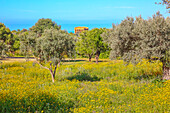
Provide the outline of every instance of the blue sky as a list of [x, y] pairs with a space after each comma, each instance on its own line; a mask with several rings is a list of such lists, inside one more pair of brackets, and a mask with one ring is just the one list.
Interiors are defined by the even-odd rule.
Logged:
[[141, 15], [142, 15], [142, 17], [146, 19], [151, 16], [159, 10], [165, 17], [169, 16], [165, 7], [165, 6], [160, 5], [156, 5], [155, 2], [159, 2], [161, 0], [0, 0], [0, 22], [7, 23], [15, 23], [19, 22], [23, 23], [27, 21], [28, 23], [32, 21], [36, 22], [38, 19], [43, 18], [50, 18], [53, 20], [58, 21], [61, 23], [67, 22], [68, 23], [81, 21], [98, 22], [104, 21], [123, 20], [127, 16], [131, 16], [135, 17]]
[[141, 14], [144, 18], [147, 18], [148, 16], [152, 16], [155, 12], [159, 10], [167, 16], [166, 11], [164, 6], [153, 4], [156, 2], [161, 0], [0, 0], [1, 7], [0, 8], [0, 18], [3, 19], [30, 19], [49, 18], [61, 20], [100, 20], [117, 19], [121, 19], [126, 17], [127, 16], [137, 16]]

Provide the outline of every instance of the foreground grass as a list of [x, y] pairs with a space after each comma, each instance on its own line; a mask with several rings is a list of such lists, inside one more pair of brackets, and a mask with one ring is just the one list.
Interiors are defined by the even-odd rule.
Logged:
[[158, 76], [162, 74], [161, 66], [163, 65], [159, 62], [149, 63], [146, 61], [144, 61], [139, 64], [135, 66], [131, 64], [126, 65], [121, 61], [117, 61], [101, 62], [98, 64], [79, 61], [75, 63], [73, 62], [67, 62], [65, 63], [57, 69], [56, 79], [55, 83], [52, 83], [49, 72], [41, 68], [37, 65], [32, 62], [28, 62], [24, 63], [20, 62], [6, 63], [0, 65], [0, 112], [4, 113], [9, 112], [73, 112], [84, 113], [95, 112], [104, 113], [111, 112], [109, 113], [118, 112], [170, 112], [170, 81], [161, 81]]

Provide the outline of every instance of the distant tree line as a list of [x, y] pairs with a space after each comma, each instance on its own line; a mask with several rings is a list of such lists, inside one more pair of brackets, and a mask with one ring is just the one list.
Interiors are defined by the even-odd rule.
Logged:
[[58, 25], [50, 19], [39, 19], [37, 23], [28, 30], [24, 29], [20, 31], [21, 30], [15, 30], [11, 32], [9, 28], [6, 28], [4, 24], [0, 23], [0, 57], [5, 57], [5, 56], [20, 52], [24, 56], [28, 57], [33, 56], [38, 64], [42, 67], [46, 69], [51, 73], [52, 80], [54, 83], [56, 70], [60, 64], [63, 58], [67, 57], [71, 58], [75, 58], [77, 55], [83, 57], [88, 57], [90, 62], [94, 56], [97, 64], [101, 55], [108, 57], [108, 56], [112, 59], [121, 59], [127, 62], [131, 62], [135, 64], [141, 61], [143, 58], [151, 60], [155, 59], [161, 61], [163, 64], [164, 79], [169, 76], [169, 72], [170, 50], [169, 51], [170, 43], [170, 19], [168, 16], [166, 19], [158, 12], [152, 17], [146, 20], [145, 20], [140, 16], [135, 18], [129, 17], [123, 20], [120, 24], [116, 25], [113, 24], [113, 29], [99, 28], [101, 29], [95, 28], [91, 30], [80, 33], [78, 37], [65, 31], [61, 30], [61, 26]]

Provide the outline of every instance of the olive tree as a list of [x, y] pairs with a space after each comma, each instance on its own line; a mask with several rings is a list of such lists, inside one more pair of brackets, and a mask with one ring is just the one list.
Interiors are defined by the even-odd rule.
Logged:
[[[42, 67], [50, 71], [51, 77], [52, 77], [52, 81], [53, 83], [55, 79], [55, 75], [57, 67], [60, 63], [64, 57], [65, 54], [70, 57], [73, 57], [75, 52], [74, 49], [75, 46], [73, 37], [67, 33], [63, 31], [52, 28], [50, 29], [46, 29], [42, 35], [42, 36], [38, 38], [34, 38], [36, 37], [36, 34], [31, 32], [27, 35], [24, 35], [26, 39], [23, 38], [22, 43], [23, 43], [21, 49], [22, 47], [24, 51], [28, 53], [29, 50], [35, 58], [36, 62], [37, 63]], [[48, 66], [44, 66], [44, 64], [46, 64], [48, 63], [50, 64], [49, 68]], [[25, 50], [29, 48], [30, 49], [27, 51]]]
[[[136, 27], [135, 24], [134, 18], [130, 17], [128, 17], [124, 20], [118, 25], [117, 26], [113, 24], [113, 28], [110, 30], [106, 32], [101, 35], [104, 39], [105, 42], [107, 42], [111, 49], [110, 56], [111, 59], [117, 58], [121, 58], [126, 61], [131, 62], [129, 61], [134, 61], [135, 63], [135, 57], [132, 57], [132, 55], [139, 51], [133, 51], [137, 49], [135, 48], [141, 48], [138, 45], [140, 38], [135, 30]], [[137, 21], [142, 21], [142, 19], [140, 17], [135, 20]], [[140, 24], [139, 26], [141, 26]]]
[[170, 52], [169, 54], [170, 48], [170, 23], [166, 21], [164, 17], [163, 17], [158, 11], [156, 15], [153, 15], [153, 17], [148, 19], [147, 22], [145, 29], [142, 29], [141, 37], [142, 39], [141, 47], [144, 48], [142, 53], [144, 54], [142, 55], [144, 58], [148, 58], [157, 57], [163, 64], [163, 79], [170, 79], [170, 72], [169, 74], [170, 68], [169, 66], [170, 62]]
[[170, 37], [170, 27], [169, 20], [164, 18], [158, 11], [157, 14], [147, 20], [142, 19], [141, 16], [136, 18], [136, 20], [130, 17], [128, 17], [124, 20], [118, 25], [113, 25], [113, 29], [101, 35], [103, 36], [105, 40], [111, 48], [110, 58], [115, 58], [119, 57], [126, 61], [135, 63], [139, 62], [142, 58], [151, 59], [155, 58], [159, 60], [163, 63], [163, 71], [164, 73], [163, 78], [167, 78], [169, 75], [169, 66], [168, 68], [169, 62], [169, 57]]

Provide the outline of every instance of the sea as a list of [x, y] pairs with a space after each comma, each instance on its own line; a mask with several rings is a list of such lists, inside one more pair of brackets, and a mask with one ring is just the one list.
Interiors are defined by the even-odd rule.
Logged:
[[[114, 19], [116, 20], [64, 20], [66, 21], [62, 20], [55, 20], [54, 22], [61, 26], [61, 29], [66, 31], [70, 33], [74, 33], [74, 28], [80, 26], [82, 26], [89, 27], [89, 31], [90, 30], [94, 28], [105, 28], [109, 29], [112, 28], [112, 24], [114, 23], [115, 24], [119, 24], [121, 21], [118, 19]], [[12, 32], [12, 30], [16, 30], [20, 29], [20, 30], [24, 29], [28, 29], [32, 27], [38, 20], [24, 20], [26, 21], [22, 20], [9, 20], [1, 22], [4, 23], [6, 27], [8, 27]]]

